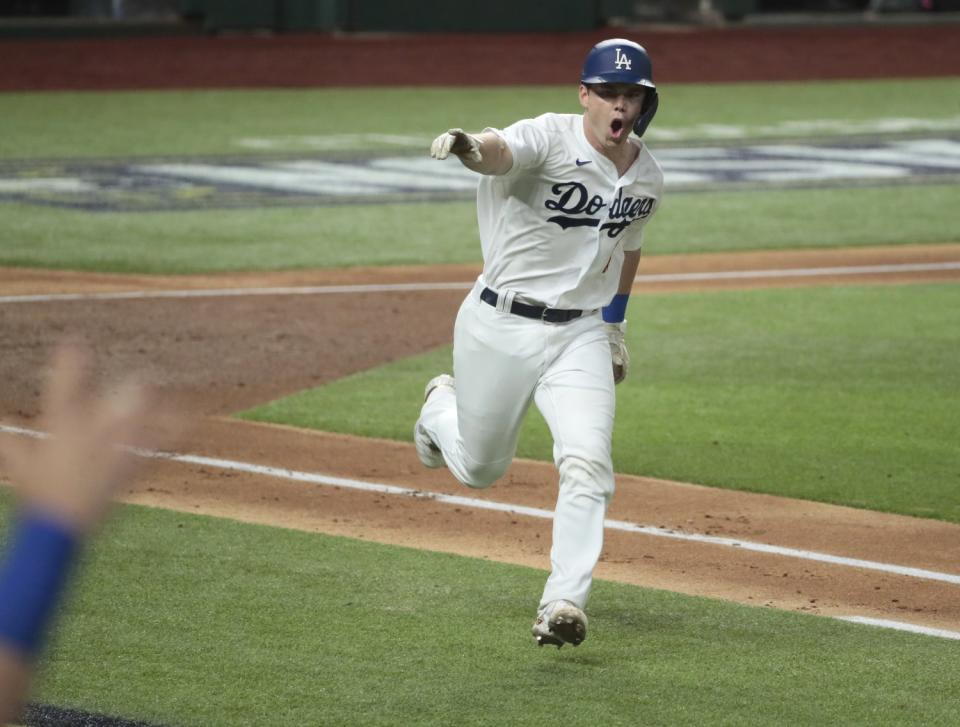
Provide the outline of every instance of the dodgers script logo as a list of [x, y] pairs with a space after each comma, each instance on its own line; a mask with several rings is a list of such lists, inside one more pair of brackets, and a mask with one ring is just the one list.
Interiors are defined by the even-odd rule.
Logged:
[[615, 67], [619, 70], [624, 69], [631, 70], [632, 62], [627, 55], [622, 54], [621, 49], [618, 47], [616, 51]]
[[[648, 197], [623, 197], [623, 191], [621, 187], [609, 208], [608, 220], [602, 224], [597, 214], [607, 206], [602, 197], [590, 194], [585, 185], [576, 182], [554, 184], [551, 190], [555, 197], [545, 201], [545, 208], [561, 213], [548, 218], [548, 221], [556, 224], [565, 230], [574, 227], [597, 227], [611, 238], [616, 238], [635, 221], [650, 216], [656, 199]], [[575, 217], [571, 215], [589, 215]]]

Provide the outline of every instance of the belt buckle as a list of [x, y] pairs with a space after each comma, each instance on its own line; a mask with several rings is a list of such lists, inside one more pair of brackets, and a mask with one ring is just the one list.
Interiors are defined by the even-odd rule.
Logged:
[[550, 308], [545, 306], [542, 311], [540, 318], [541, 322], [548, 323], [552, 323], [547, 318]]

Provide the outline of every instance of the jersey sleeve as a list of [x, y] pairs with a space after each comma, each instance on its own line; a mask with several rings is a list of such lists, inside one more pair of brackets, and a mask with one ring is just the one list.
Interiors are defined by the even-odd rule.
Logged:
[[635, 251], [641, 249], [643, 244], [645, 227], [649, 221], [659, 209], [663, 194], [663, 175], [661, 167], [651, 158], [653, 169], [652, 185], [654, 196], [654, 201], [649, 213], [638, 220], [628, 228], [623, 244], [624, 251]]
[[543, 126], [538, 119], [527, 119], [516, 122], [502, 130], [494, 128], [484, 129], [498, 135], [506, 142], [513, 156], [513, 165], [505, 177], [512, 175], [520, 171], [532, 169], [541, 166], [546, 159], [549, 149], [549, 136]]
[[636, 222], [630, 226], [625, 234], [626, 238], [623, 243], [623, 250], [627, 252], [641, 250], [644, 238], [644, 232], [646, 224], [659, 208], [660, 201], [659, 197], [654, 203], [650, 213], [643, 219]]

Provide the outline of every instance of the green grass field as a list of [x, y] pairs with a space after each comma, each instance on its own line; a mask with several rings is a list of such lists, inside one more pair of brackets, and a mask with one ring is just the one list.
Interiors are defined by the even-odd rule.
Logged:
[[[768, 493], [960, 522], [960, 477], [955, 433], [960, 431], [960, 369], [956, 368], [960, 323], [960, 287], [948, 284], [826, 288], [635, 296], [628, 314], [628, 341], [635, 369], [619, 388], [614, 435], [614, 468], [620, 472]], [[451, 370], [451, 349], [444, 347], [417, 358], [406, 359], [259, 407], [243, 415], [249, 418], [407, 441], [418, 414], [423, 383], [438, 372]], [[518, 455], [552, 462], [550, 432], [534, 407], [522, 434]]]
[[[160, 155], [246, 155], [319, 153], [308, 141], [335, 141], [323, 154], [355, 154], [392, 149], [394, 153], [424, 154], [438, 129], [475, 124], [501, 125], [548, 110], [577, 111], [574, 88], [522, 88], [516, 89], [394, 89], [0, 94], [0, 159], [131, 158]], [[391, 264], [477, 262], [479, 251], [473, 203], [468, 202], [126, 213], [96, 213], [0, 201], [0, 264], [120, 272], [174, 273]], [[669, 194], [647, 232], [648, 254], [960, 241], [960, 221], [945, 213], [958, 193], [957, 184], [903, 184], [894, 186]], [[862, 124], [872, 119], [912, 119], [960, 131], [959, 79], [900, 82], [686, 85], [662, 90], [665, 98], [650, 136], [651, 147], [680, 143], [726, 143], [733, 127], [747, 140], [802, 133], [810, 138], [847, 133], [827, 122]], [[365, 134], [404, 136], [404, 143], [360, 137]], [[267, 149], [243, 144], [250, 139], [273, 141]], [[682, 142], [657, 141], [657, 131]], [[872, 135], [890, 135], [879, 122]]]
[[[27, 266], [96, 271], [159, 274], [404, 264], [480, 263], [480, 250], [474, 202], [454, 202], [296, 208], [136, 213], [100, 213], [0, 204], [0, 225], [4, 239], [0, 252], [0, 265]], [[958, 193], [956, 185], [920, 185], [846, 190], [803, 190], [674, 195], [668, 199], [646, 230], [645, 254], [669, 254], [767, 249], [820, 248], [880, 244], [935, 243], [960, 240], [960, 221], [944, 213]], [[910, 208], [911, 214], [891, 224], [890, 209]]]
[[123, 508], [88, 555], [83, 578], [68, 607], [44, 668], [40, 701], [167, 724], [216, 726], [354, 724], [399, 725], [543, 725], [559, 720], [568, 725], [831, 724], [956, 724], [960, 711], [954, 680], [960, 665], [960, 652], [953, 642], [862, 627], [814, 617], [729, 604], [606, 582], [595, 586], [590, 641], [577, 649], [536, 649], [528, 632], [544, 572], [440, 554], [129, 506]]
[[[528, 631], [545, 573], [476, 560], [127, 506], [88, 551], [86, 567], [42, 664], [38, 701], [173, 725], [368, 724], [954, 725], [960, 722], [959, 653], [954, 642], [602, 582], [593, 591], [590, 640], [578, 649], [535, 649]], [[960, 287], [942, 284], [634, 296], [629, 313], [634, 370], [619, 390], [615, 453], [617, 470], [960, 522], [958, 458]], [[541, 112], [578, 110], [572, 88], [0, 94], [0, 160], [129, 159], [158, 156], [413, 153], [448, 126], [500, 125]], [[474, 208], [470, 202], [97, 214], [0, 201], [0, 265], [124, 272], [183, 273], [480, 260]], [[677, 194], [668, 198], [647, 232], [649, 254], [960, 241], [955, 182], [938, 184]], [[923, 124], [954, 136], [960, 128], [960, 79], [841, 83], [666, 86], [650, 145], [723, 143], [728, 140], [922, 133]], [[247, 417], [408, 441], [425, 379], [450, 367], [450, 348], [440, 348], [263, 406]], [[523, 432], [520, 456], [549, 458], [546, 428], [534, 411]]]
[[[500, 126], [547, 111], [579, 112], [576, 84], [568, 87], [426, 88], [325, 89], [303, 90], [146, 92], [0, 93], [0, 159], [43, 158], [51, 159], [169, 155], [234, 154], [251, 151], [240, 140], [255, 138], [288, 139], [288, 146], [275, 148], [301, 152], [312, 148], [295, 137], [368, 133], [419, 136], [427, 143], [440, 131], [455, 125], [476, 131], [484, 126]], [[774, 136], [769, 127], [785, 122], [812, 121], [819, 125], [808, 133], [817, 136], [839, 133], [824, 121], [864, 122], [880, 118], [911, 118], [932, 121], [953, 120], [960, 112], [955, 100], [960, 94], [960, 79], [949, 79], [761, 84], [683, 84], [659, 88], [662, 100], [650, 142], [655, 143], [655, 128], [672, 131], [688, 141], [705, 141], [712, 138], [703, 125], [743, 126], [747, 138]], [[784, 128], [783, 136], [797, 135]]]

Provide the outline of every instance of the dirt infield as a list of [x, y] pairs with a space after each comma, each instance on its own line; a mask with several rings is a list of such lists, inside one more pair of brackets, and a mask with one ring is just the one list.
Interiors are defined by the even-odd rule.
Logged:
[[590, 32], [546, 34], [431, 34], [348, 36], [324, 34], [21, 41], [3, 41], [4, 62], [0, 68], [0, 91], [91, 89], [95, 90], [399, 85], [408, 86], [441, 85], [564, 84], [573, 82], [586, 49], [601, 39], [625, 35], [644, 44], [654, 57], [657, 83], [930, 77], [960, 75], [960, 24], [944, 22], [934, 25], [712, 29], [688, 28], [609, 28]]
[[[177, 451], [552, 510], [557, 477], [551, 464], [518, 461], [504, 480], [485, 492], [466, 491], [447, 473], [422, 469], [411, 445], [239, 422], [222, 415], [449, 341], [461, 290], [117, 300], [50, 300], [0, 303], [0, 326], [8, 334], [0, 374], [4, 383], [0, 422], [34, 426], [43, 367], [52, 344], [67, 331], [84, 336], [97, 350], [100, 370], [108, 379], [138, 369], [199, 416], [201, 422]], [[443, 504], [427, 498], [394, 496], [297, 482], [212, 467], [167, 462], [156, 466], [144, 481], [122, 497], [131, 502], [548, 568], [549, 523], [542, 519]], [[598, 577], [755, 604], [827, 614], [873, 616], [960, 630], [960, 602], [953, 584], [720, 546], [610, 531]], [[797, 501], [621, 475], [609, 517], [630, 522], [951, 573], [960, 561], [960, 526]], [[467, 267], [374, 269], [186, 277], [125, 276], [0, 268], [0, 289], [5, 295], [248, 288], [384, 282], [469, 281], [477, 270]], [[960, 261], [960, 244], [827, 251], [651, 257], [641, 269], [644, 275]], [[960, 269], [936, 271], [758, 278], [749, 285], [795, 285], [960, 280]], [[703, 280], [648, 283], [636, 293], [710, 288]], [[744, 281], [722, 280], [712, 287], [744, 286]]]

